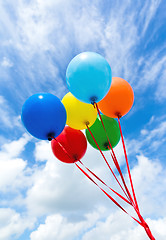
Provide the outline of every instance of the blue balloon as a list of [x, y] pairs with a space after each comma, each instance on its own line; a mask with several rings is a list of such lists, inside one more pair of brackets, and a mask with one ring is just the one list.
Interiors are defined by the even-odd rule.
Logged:
[[40, 94], [35, 94], [28, 98], [25, 102], [22, 108], [22, 112], [21, 117], [23, 123], [28, 132], [33, 136], [39, 139], [46, 140], [51, 140], [51, 136], [56, 138], [63, 130], [65, 126], [66, 122], [66, 111], [64, 106], [60, 100], [60, 99], [53, 95], [49, 93], [38, 93]]
[[66, 75], [67, 85], [70, 92], [78, 99], [86, 103], [90, 103], [99, 102], [106, 95], [110, 88], [112, 79], [111, 67], [108, 63], [105, 58], [98, 54], [93, 52], [83, 52], [73, 58], [69, 64], [67, 68]]

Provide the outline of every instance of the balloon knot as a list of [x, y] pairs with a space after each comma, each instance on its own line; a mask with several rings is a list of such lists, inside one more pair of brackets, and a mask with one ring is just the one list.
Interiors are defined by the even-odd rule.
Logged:
[[108, 149], [109, 144], [110, 143], [106, 142], [102, 145], [104, 145], [105, 149]]
[[116, 112], [115, 115], [120, 119], [122, 116], [119, 112]]
[[47, 134], [47, 137], [48, 141], [52, 141], [52, 138], [53, 140], [55, 135], [54, 132], [51, 132]]
[[78, 161], [78, 155], [77, 154], [73, 154], [74, 163], [76, 161]]
[[87, 126], [91, 123], [89, 121], [85, 121], [85, 125]]
[[96, 102], [98, 98], [95, 96], [91, 96], [93, 97], [90, 97], [91, 104], [94, 105]]

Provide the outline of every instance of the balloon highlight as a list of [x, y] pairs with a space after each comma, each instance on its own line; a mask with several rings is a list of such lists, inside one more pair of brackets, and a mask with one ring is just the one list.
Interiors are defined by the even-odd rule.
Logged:
[[129, 83], [125, 80], [121, 78], [117, 77], [113, 77], [112, 79], [112, 83], [109, 91], [105, 97], [98, 103], [99, 108], [103, 114], [109, 117], [116, 118], [121, 117], [127, 114], [130, 110], [133, 104], [134, 100], [134, 94], [132, 88]]
[[60, 161], [67, 163], [73, 163], [79, 160], [83, 157], [86, 152], [87, 146], [87, 142], [86, 138], [83, 133], [79, 130], [73, 129], [68, 126], [66, 126], [63, 131], [57, 138], [52, 140], [51, 143], [51, 147], [54, 154]]
[[92, 104], [88, 104], [80, 101], [77, 99], [69, 92], [63, 97], [62, 102], [64, 104], [67, 114], [67, 120], [66, 122], [69, 127], [80, 130], [86, 129], [87, 124], [90, 127], [95, 121], [97, 117], [97, 111], [93, 106]]
[[[107, 136], [104, 129], [103, 128], [100, 118], [98, 117], [95, 122], [90, 128], [91, 131], [97, 142], [99, 146], [102, 151], [106, 151], [110, 149], [109, 144], [109, 142], [110, 141], [112, 148], [114, 148], [118, 143], [120, 139], [120, 133], [118, 124], [116, 120], [112, 118], [110, 118], [104, 115], [101, 115], [107, 134]], [[93, 148], [98, 149], [98, 148], [90, 133], [87, 128], [86, 132], [86, 136], [88, 141]], [[109, 139], [109, 141], [108, 142], [108, 137]]]
[[66, 79], [68, 88], [71, 93], [79, 100], [89, 104], [100, 101], [107, 93], [109, 89], [111, 84], [112, 76], [111, 68], [106, 59], [99, 54], [92, 52], [83, 52], [74, 57], [69, 64], [67, 68], [66, 75]]
[[35, 94], [28, 98], [24, 104], [22, 108], [22, 112], [21, 117], [23, 123], [28, 132], [33, 136], [37, 138], [42, 140], [46, 140], [51, 137], [57, 137], [63, 130], [65, 126], [66, 122], [66, 112], [65, 108], [59, 98], [49, 93], [38, 93], [40, 94]]

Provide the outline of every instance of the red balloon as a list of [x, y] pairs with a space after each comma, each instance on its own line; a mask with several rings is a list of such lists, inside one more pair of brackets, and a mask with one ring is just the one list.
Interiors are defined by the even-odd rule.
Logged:
[[81, 159], [84, 155], [86, 151], [87, 147], [87, 142], [86, 138], [83, 133], [79, 130], [73, 129], [68, 126], [65, 126], [64, 130], [62, 132], [57, 138], [52, 140], [51, 143], [51, 145], [53, 153], [57, 159], [58, 158], [61, 161], [67, 163], [73, 163]]

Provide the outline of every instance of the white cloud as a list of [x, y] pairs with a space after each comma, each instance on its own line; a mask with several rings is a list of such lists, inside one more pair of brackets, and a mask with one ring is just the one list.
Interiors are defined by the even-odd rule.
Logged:
[[27, 143], [31, 138], [29, 135], [25, 134], [20, 138], [20, 139], [11, 141], [11, 142], [3, 144], [4, 145], [0, 148], [2, 148], [2, 152], [0, 154], [5, 157], [3, 158], [6, 159], [13, 158], [20, 155], [20, 154], [24, 149], [24, 148]]
[[136, 139], [132, 139], [128, 140], [127, 141], [128, 150], [129, 154], [134, 154], [139, 153], [144, 150], [142, 149], [146, 146], [148, 146], [148, 150], [153, 151], [157, 151], [162, 145], [163, 147], [166, 141], [166, 123], [164, 115], [163, 114], [163, 119], [157, 118], [152, 117], [149, 122], [145, 127], [145, 128], [140, 131], [140, 135], [138, 135]]
[[16, 191], [17, 188], [24, 188], [26, 187], [24, 186], [29, 184], [26, 178], [26, 172], [27, 162], [25, 161], [21, 158], [19, 158], [19, 156], [22, 152], [29, 139], [29, 138], [26, 134], [18, 140], [17, 141], [13, 141], [9, 143], [2, 145], [2, 147], [0, 153], [0, 191], [5, 192]]
[[50, 142], [42, 141], [40, 141], [36, 143], [35, 152], [34, 150], [35, 160], [38, 161], [48, 161], [48, 160], [53, 158], [53, 154], [51, 149], [51, 145]]
[[[100, 204], [104, 207], [104, 211], [97, 213], [95, 205], [96, 199], [93, 198], [94, 206], [91, 210], [96, 217], [92, 221], [84, 215], [85, 209], [83, 215], [85, 218], [83, 221], [79, 219], [73, 223], [72, 218], [67, 218], [57, 214], [47, 216], [44, 224], [39, 225], [38, 229], [31, 233], [31, 240], [39, 239], [43, 240], [48, 239], [54, 239], [58, 236], [60, 240], [73, 239], [77, 239], [77, 237], [81, 235], [83, 240], [95, 239], [100, 240], [114, 239], [118, 240], [127, 239], [137, 239], [141, 240], [148, 239], [144, 230], [127, 215], [123, 212], [118, 210], [112, 202], [108, 205], [104, 203], [103, 198]], [[165, 212], [166, 212], [164, 199], [166, 194], [165, 187], [166, 178], [164, 176], [164, 170], [158, 161], [153, 160], [153, 161], [143, 156], [139, 156], [137, 165], [135, 165], [131, 172], [139, 205], [142, 213], [150, 227], [152, 232], [157, 239], [163, 239], [166, 237], [165, 224]], [[117, 209], [115, 213], [110, 213], [110, 206], [113, 205], [113, 209]], [[126, 209], [131, 213], [131, 208]], [[156, 220], [153, 220], [153, 216], [155, 216]], [[76, 201], [80, 201], [79, 197]], [[148, 218], [152, 215], [152, 219]]]
[[[39, 239], [44, 240], [49, 239], [51, 240], [57, 238], [60, 240], [68, 240], [77, 239], [80, 234], [83, 240], [88, 240], [92, 239], [101, 240], [108, 240], [112, 239], [121, 240], [132, 240], [134, 236], [134, 240], [142, 240], [149, 239], [146, 234], [144, 229], [136, 224], [125, 215], [119, 211], [114, 214], [110, 214], [107, 218], [103, 220], [100, 212], [100, 216], [97, 211], [92, 213], [85, 217], [85, 220], [78, 222], [72, 222], [68, 220], [64, 217], [60, 215], [51, 215], [46, 218], [45, 223], [40, 225], [37, 230], [31, 233], [31, 240], [35, 240]], [[164, 240], [166, 236], [166, 230], [165, 228], [166, 218], [161, 218], [157, 220], [146, 219], [147, 222], [151, 229], [153, 234], [156, 239]]]
[[145, 19], [144, 22], [142, 32], [143, 36], [147, 30], [148, 27], [151, 21], [154, 17], [159, 6], [161, 2], [161, 0], [149, 0], [151, 1], [146, 1], [144, 4], [142, 10], [141, 8], [140, 17], [141, 18]]
[[0, 240], [9, 240], [18, 239], [19, 236], [23, 233], [25, 229], [29, 228], [29, 229], [33, 227], [34, 223], [34, 219], [26, 216], [22, 216], [14, 210], [9, 208], [0, 208]]
[[1, 192], [5, 187], [5, 189], [10, 187], [11, 189], [11, 185], [15, 184], [14, 185], [13, 187], [16, 188], [16, 183], [18, 179], [19, 178], [21, 173], [22, 173], [26, 166], [26, 162], [25, 162], [21, 159], [15, 158], [17, 159], [11, 160], [0, 160], [0, 186]]
[[160, 162], [154, 159], [150, 161], [147, 157], [140, 155], [141, 156], [137, 156], [138, 161], [138, 165], [137, 165], [133, 168], [131, 173], [132, 175], [134, 184], [140, 205], [141, 208], [143, 212], [143, 215], [162, 216], [164, 217], [166, 211], [165, 204], [163, 200], [166, 194], [165, 188], [164, 187], [166, 183], [166, 178], [164, 172], [165, 172], [165, 168], [160, 164]]
[[[36, 161], [46, 161], [46, 165], [42, 168], [36, 169], [36, 171], [32, 177], [33, 179], [33, 186], [28, 190], [27, 195], [27, 204], [29, 211], [37, 215], [50, 214], [53, 212], [73, 212], [78, 212], [83, 210], [87, 211], [94, 207], [92, 206], [100, 205], [101, 200], [107, 205], [109, 201], [99, 189], [81, 173], [79, 169], [73, 164], [66, 164], [61, 162], [54, 157], [51, 148], [51, 144], [42, 140], [41, 142], [37, 143], [34, 153]], [[118, 189], [118, 186], [106, 164], [100, 154], [100, 152], [94, 149], [90, 146], [88, 146], [88, 149], [82, 161], [85, 165], [95, 172], [98, 176], [113, 187], [115, 184], [115, 189]], [[122, 158], [122, 148], [120, 151], [121, 144], [115, 148], [120, 165], [124, 163], [124, 158]], [[110, 153], [104, 153], [108, 161], [112, 168], [112, 169], [116, 169], [111, 159]]]
[[149, 132], [146, 138], [146, 141], [150, 142], [151, 141], [155, 139], [156, 139], [156, 138], [161, 140], [166, 134], [166, 121], [162, 121], [159, 125], [160, 126], [158, 126], [154, 129], [150, 131]]
[[[45, 167], [43, 169], [36, 171], [33, 177], [34, 181], [33, 187], [28, 190], [27, 195], [27, 204], [29, 211], [38, 215], [48, 214], [54, 212], [72, 212], [81, 211], [84, 209], [89, 210], [93, 205], [93, 201], [89, 199], [89, 196], [97, 196], [98, 192], [90, 182], [86, 180], [82, 174], [77, 169], [75, 165], [68, 165], [61, 162], [52, 156], [46, 163]], [[48, 152], [48, 156], [50, 155]]]
[[[37, 142], [34, 154], [37, 161], [46, 161], [46, 165], [42, 169], [38, 169], [33, 176], [33, 187], [28, 190], [27, 197], [27, 204], [29, 211], [34, 212], [38, 215], [49, 214], [53, 212], [79, 211], [81, 208], [88, 212], [89, 207], [96, 206], [102, 201], [107, 205], [109, 201], [100, 191], [97, 187], [90, 182], [75, 166], [62, 163], [53, 156], [51, 149], [50, 143], [42, 141], [38, 143]], [[134, 160], [131, 165], [133, 165], [135, 161], [134, 169], [132, 171], [133, 178], [138, 192], [145, 193], [145, 196], [141, 198], [142, 205], [147, 205], [147, 213], [153, 214], [153, 204], [151, 208], [148, 204], [147, 191], [154, 204], [160, 194], [164, 195], [164, 189], [159, 187], [163, 179], [164, 180], [163, 169], [159, 162], [155, 160], [151, 162], [149, 159], [141, 155], [141, 151], [142, 144], [148, 143], [150, 138], [153, 143], [155, 135], [160, 139], [164, 132], [165, 125], [163, 121], [153, 130], [144, 133], [143, 138], [145, 139], [138, 145], [138, 140], [127, 142], [127, 147], [129, 153], [140, 153]], [[88, 150], [82, 162], [97, 174], [97, 175], [112, 187], [120, 192], [119, 187], [114, 180], [109, 170], [99, 152], [88, 145]], [[124, 167], [125, 160], [121, 141], [114, 150], [118, 160], [124, 172], [126, 171], [126, 167]], [[109, 152], [104, 153], [113, 170], [115, 170], [114, 163], [113, 165]], [[151, 183], [158, 189], [158, 193], [151, 191]], [[89, 196], [88, 205], [87, 204], [87, 195]], [[161, 204], [163, 204], [163, 198], [161, 198]], [[162, 213], [159, 211], [158, 216]], [[70, 179], [70, 182], [65, 180]], [[135, 146], [137, 146], [137, 152]], [[157, 184], [156, 179], [158, 179]]]
[[[98, 205], [103, 206], [108, 209], [107, 216], [109, 213], [110, 209], [115, 210], [116, 208], [114, 204], [108, 200], [106, 196], [100, 194], [99, 190], [91, 182], [87, 181], [83, 175], [75, 169], [75, 166], [69, 166], [58, 161], [56, 159], [51, 153], [50, 143], [41, 142], [36, 145], [35, 154], [37, 161], [47, 161], [45, 167], [34, 174], [34, 183], [33, 187], [29, 189], [27, 196], [27, 204], [29, 211], [39, 216], [45, 214], [47, 215], [53, 213], [65, 214], [69, 213], [69, 217], [72, 214], [79, 216], [90, 210], [87, 206], [87, 203], [93, 211]], [[164, 199], [166, 193], [164, 188], [166, 180], [162, 166], [159, 161], [153, 160], [153, 161], [142, 155], [137, 156], [138, 161], [131, 171], [138, 201], [140, 206], [141, 211], [145, 217], [155, 216], [157, 218], [164, 217], [165, 207], [165, 203]], [[124, 239], [128, 235], [131, 239], [134, 233], [137, 239], [145, 239], [146, 234], [142, 228], [137, 227], [130, 222], [134, 221], [127, 216], [127, 221], [123, 212], [120, 213], [118, 213], [119, 219], [116, 223], [116, 214], [111, 214], [108, 218], [103, 216], [104, 221], [97, 220], [95, 225], [98, 227], [92, 227], [90, 231], [88, 229], [83, 238], [87, 240], [91, 238], [102, 239], [102, 235], [106, 240], [112, 233], [113, 239]], [[106, 174], [107, 170], [104, 165], [106, 165], [101, 158], [99, 152], [89, 147], [87, 154], [83, 161], [86, 165], [95, 171], [101, 178], [107, 180], [112, 178]], [[59, 225], [63, 224], [67, 225], [73, 224], [69, 221], [74, 218], [72, 217], [68, 220], [57, 214], [48, 217], [44, 225], [40, 225], [38, 229], [30, 236], [35, 239], [43, 234], [43, 239], [49, 236], [50, 239], [56, 237], [57, 231], [51, 231], [52, 226], [49, 219], [54, 219], [53, 222], [59, 220]], [[61, 238], [65, 240], [67, 236], [72, 239], [73, 234], [78, 235], [76, 230], [70, 232], [62, 228], [58, 233]], [[121, 164], [124, 164], [124, 158], [122, 161], [122, 147], [120, 143], [114, 151], [118, 150]], [[155, 133], [160, 135], [162, 124], [161, 123], [158, 129]], [[153, 229], [157, 236], [162, 236], [160, 232]], [[114, 189], [118, 188], [111, 181], [111, 185]], [[121, 223], [122, 230], [119, 228], [118, 221], [122, 222]], [[110, 230], [110, 226], [113, 226], [114, 231]], [[158, 220], [154, 221], [154, 227]], [[110, 156], [106, 154], [107, 160]], [[79, 217], [78, 219], [79, 224], [81, 224]], [[88, 193], [88, 198], [84, 195]], [[129, 212], [132, 210], [128, 207]], [[153, 136], [153, 132], [152, 130], [151, 136]], [[45, 230], [45, 236], [43, 233]], [[162, 219], [161, 221], [166, 221]]]
[[160, 102], [164, 102], [162, 101], [166, 99], [166, 93], [165, 95], [166, 89], [165, 79], [166, 73], [166, 58], [165, 61], [162, 67], [163, 67], [160, 75], [160, 72], [159, 75], [158, 74], [160, 80], [160, 84], [157, 85], [157, 89], [155, 95], [156, 99]]
[[9, 112], [7, 110], [8, 106], [6, 101], [3, 96], [0, 96], [0, 106], [1, 106], [0, 110], [0, 114], [1, 118], [0, 119], [2, 125], [3, 123], [3, 125], [11, 128], [12, 126], [11, 118]]
[[[23, 160], [20, 156], [24, 150], [24, 149], [30, 138], [26, 133], [19, 139], [2, 145], [0, 153], [0, 192], [1, 196], [0, 201], [1, 206], [0, 211], [0, 240], [10, 240], [17, 239], [24, 231], [28, 229], [32, 229], [36, 221], [36, 217], [31, 217], [26, 210], [24, 212], [23, 209], [25, 206], [25, 197], [23, 192], [27, 190], [28, 187], [32, 185], [31, 176], [33, 170], [27, 167], [27, 161]], [[14, 209], [8, 207], [17, 207], [18, 209], [22, 209], [22, 213], [18, 212]]]
[[[26, 192], [26, 200], [18, 196], [14, 201], [17, 205], [23, 199], [23, 205], [27, 207], [27, 215], [33, 216], [34, 218], [45, 215], [47, 216], [45, 224], [39, 225], [38, 229], [30, 235], [33, 240], [42, 235], [44, 240], [49, 237], [49, 239], [55, 238], [58, 234], [63, 240], [72, 238], [81, 234], [85, 240], [92, 238], [99, 239], [107, 239], [111, 236], [115, 239], [123, 240], [127, 236], [132, 239], [134, 233], [137, 239], [145, 239], [146, 234], [142, 229], [133, 224], [133, 220], [131, 219], [122, 212], [113, 213], [118, 208], [93, 184], [73, 165], [69, 165], [62, 163], [54, 157], [51, 151], [51, 147], [49, 142], [41, 141], [36, 144], [34, 153], [35, 159], [39, 162], [46, 161], [45, 165], [39, 167], [35, 167], [35, 172], [31, 172], [31, 175], [27, 180], [26, 175], [26, 162], [19, 157], [30, 138], [26, 135], [21, 138], [8, 144], [2, 145], [1, 158], [1, 167], [2, 173], [0, 174], [2, 183], [1, 190], [6, 190], [17, 189], [23, 187]], [[164, 175], [165, 171], [159, 161], [149, 159], [142, 155], [137, 156], [138, 163], [132, 169], [132, 175], [138, 201], [140, 205], [141, 211], [145, 217], [151, 217], [155, 216], [156, 220], [149, 220], [155, 235], [161, 237], [166, 235], [164, 231], [157, 231], [158, 220], [164, 227], [165, 199], [165, 187], [166, 179]], [[100, 155], [98, 151], [89, 146], [83, 161], [88, 167], [94, 171], [103, 179], [107, 182], [111, 183], [111, 187], [117, 189], [109, 171]], [[90, 220], [86, 217], [86, 213], [95, 212], [98, 206], [104, 207], [107, 210], [104, 212], [100, 212], [100, 216], [95, 219], [90, 227], [89, 224]], [[152, 136], [156, 135], [161, 137], [165, 125], [160, 123], [156, 131], [152, 130], [148, 136]], [[122, 160], [123, 151], [120, 143], [115, 150], [123, 168], [124, 158]], [[109, 153], [105, 153], [107, 159], [111, 159]], [[73, 222], [77, 215], [77, 223]], [[55, 229], [54, 221], [57, 224]], [[19, 218], [15, 221], [19, 223]], [[84, 220], [80, 220], [83, 216]], [[122, 224], [119, 226], [119, 221]]]
[[12, 67], [13, 65], [13, 64], [10, 59], [9, 59], [5, 57], [3, 57], [3, 59], [1, 63], [2, 66], [5, 67]]
[[[137, 56], [136, 51], [141, 41], [144, 40], [144, 46], [148, 40], [143, 38], [161, 2], [161, 1], [150, 0], [143, 4], [137, 2], [133, 9], [131, 0], [124, 3], [117, 4], [108, 7], [106, 16], [100, 9], [100, 1], [90, 3], [89, 1], [79, 2], [74, 0], [64, 1], [56, 1], [50, 0], [46, 3], [43, 1], [36, 0], [29, 3], [20, 0], [16, 6], [8, 2], [9, 6], [14, 10], [15, 18], [6, 11], [6, 5], [1, 4], [0, 7], [3, 18], [3, 27], [1, 31], [6, 34], [2, 42], [6, 50], [12, 46], [17, 52], [21, 64], [16, 67], [22, 80], [21, 86], [17, 89], [14, 85], [18, 83], [16, 78], [14, 83], [12, 81], [12, 88], [16, 91], [22, 92], [22, 89], [26, 89], [27, 96], [32, 94], [33, 90], [40, 91], [44, 89], [55, 93], [61, 98], [64, 94], [66, 87], [64, 84], [65, 68], [74, 55], [87, 50], [100, 52], [104, 52], [105, 56], [111, 65], [113, 72], [113, 76], [122, 76], [140, 90], [143, 85], [149, 87], [156, 79], [159, 72], [162, 77], [158, 83], [157, 89], [155, 93], [157, 100], [160, 95], [160, 98], [165, 99], [164, 90], [164, 75], [163, 68], [161, 72], [162, 58], [157, 54], [158, 50], [153, 51], [153, 54], [149, 55], [143, 52], [143, 56]], [[142, 68], [141, 75], [138, 82], [138, 72], [140, 67]], [[164, 49], [161, 45], [160, 52]], [[158, 24], [155, 30], [158, 29]], [[22, 98], [26, 96], [19, 96]]]
[[18, 127], [20, 128], [21, 126], [19, 117], [15, 115], [14, 111], [13, 110], [9, 104], [9, 103], [1, 94], [0, 96], [0, 124], [2, 129], [5, 128], [5, 129], [8, 128], [12, 129], [13, 128]]
[[[131, 239], [138, 240], [142, 240], [149, 239], [146, 234], [143, 228], [134, 224], [128, 219], [119, 212], [115, 212], [117, 213], [109, 216], [105, 221], [101, 221], [96, 224], [96, 227], [93, 228], [84, 235], [82, 239], [85, 240], [95, 239], [98, 240], [108, 240], [112, 239], [119, 240], [133, 240]], [[156, 239], [164, 240], [166, 236], [165, 224], [166, 218], [161, 218], [163, 219], [154, 220], [146, 219], [147, 222], [151, 228], [153, 234]]]
[[161, 54], [164, 50], [165, 46], [162, 47], [164, 48], [154, 51], [153, 55], [145, 56], [144, 63], [142, 64], [143, 68], [141, 75], [141, 76], [135, 87], [136, 91], [137, 89], [139, 90], [140, 88], [142, 92], [146, 90], [150, 86], [154, 86], [155, 88], [154, 94], [155, 93], [154, 97], [155, 97], [157, 101], [161, 102], [166, 99], [165, 92], [166, 89], [165, 84], [165, 79], [166, 71], [165, 73], [166, 63], [166, 57], [164, 56], [160, 57]]
[[118, 10], [118, 20], [117, 17], [117, 11], [112, 11], [110, 12], [110, 16], [106, 25], [104, 29], [104, 32], [101, 39], [101, 45], [105, 52], [106, 57], [108, 60], [112, 68], [113, 76], [120, 76], [126, 78], [126, 80], [130, 82], [132, 81], [131, 74], [131, 70], [132, 62], [134, 61], [133, 56], [131, 53], [133, 48], [137, 44], [138, 40], [139, 40], [137, 31], [137, 27], [134, 23], [135, 17], [135, 12], [131, 12], [130, 15], [126, 16], [125, 12], [127, 7], [126, 3], [125, 5], [121, 5], [121, 6]]
[[45, 224], [41, 224], [36, 231], [32, 232], [31, 235], [31, 240], [35, 240], [39, 239], [44, 240], [48, 239], [51, 240], [55, 239], [62, 240], [69, 240], [76, 239], [79, 235], [83, 233], [94, 225], [96, 221], [100, 216], [100, 208], [97, 212], [93, 212], [84, 216], [85, 219], [79, 222], [72, 222], [67, 220], [67, 218], [66, 218], [61, 215], [57, 214], [48, 216], [45, 221]]

